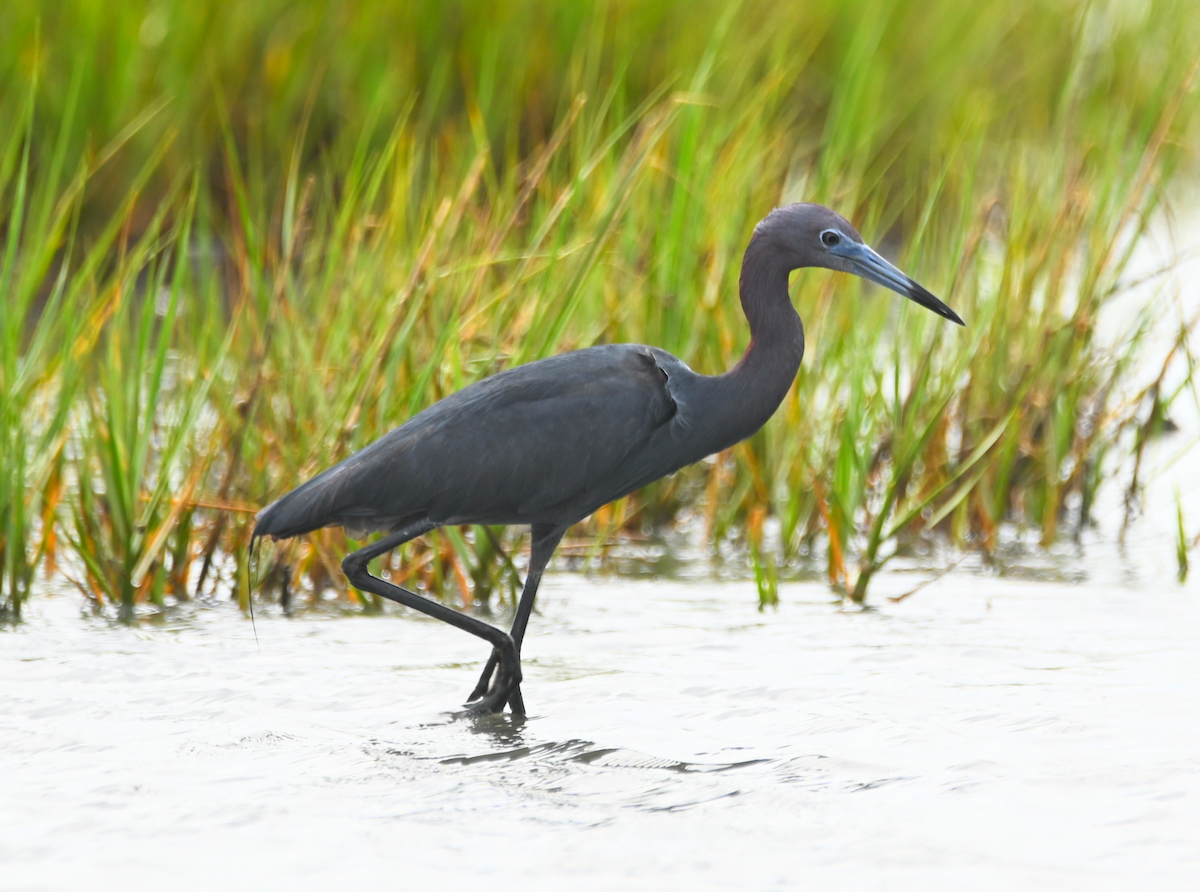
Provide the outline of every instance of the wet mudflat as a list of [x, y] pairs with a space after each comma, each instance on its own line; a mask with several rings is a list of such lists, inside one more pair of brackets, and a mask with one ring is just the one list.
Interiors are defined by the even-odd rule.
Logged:
[[1200, 781], [1194, 747], [1200, 731], [1200, 613], [1193, 587], [1093, 580], [1085, 585], [998, 579], [958, 570], [897, 605], [885, 599], [915, 581], [899, 574], [882, 579], [871, 613], [841, 611], [822, 585], [785, 585], [779, 611], [757, 614], [750, 584], [635, 581], [550, 575], [525, 648], [528, 720], [455, 718], [450, 712], [471, 689], [486, 649], [440, 624], [410, 617], [259, 619], [259, 650], [248, 625], [230, 605], [193, 610], [161, 625], [129, 629], [82, 617], [74, 597], [39, 598], [26, 625], [0, 638], [0, 889], [130, 888], [162, 883], [178, 889], [345, 888], [657, 889], [852, 888], [1194, 888], [1199, 875]]

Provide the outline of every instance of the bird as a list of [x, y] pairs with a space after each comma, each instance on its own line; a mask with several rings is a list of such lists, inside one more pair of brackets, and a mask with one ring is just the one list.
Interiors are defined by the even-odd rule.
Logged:
[[[796, 203], [775, 208], [757, 224], [744, 254], [739, 279], [740, 302], [752, 336], [743, 357], [724, 374], [702, 375], [658, 347], [625, 343], [597, 345], [519, 365], [480, 380], [436, 402], [379, 439], [259, 511], [251, 538], [285, 539], [340, 525], [352, 539], [383, 531], [385, 536], [346, 556], [341, 567], [353, 587], [405, 605], [485, 640], [493, 649], [464, 707], [469, 714], [525, 713], [520, 651], [543, 572], [566, 531], [602, 506], [750, 437], [772, 417], [797, 375], [804, 352], [804, 328], [789, 296], [789, 274], [799, 268], [820, 267], [853, 274], [888, 288], [958, 325], [965, 324], [948, 306], [873, 250], [845, 218], [818, 203]], [[526, 579], [509, 632], [368, 573], [369, 561], [439, 527], [468, 524], [529, 526], [531, 543]]]

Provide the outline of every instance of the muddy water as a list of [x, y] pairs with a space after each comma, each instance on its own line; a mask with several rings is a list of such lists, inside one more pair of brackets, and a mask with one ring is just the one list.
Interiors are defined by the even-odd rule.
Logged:
[[[148, 888], [156, 882], [184, 889], [434, 888], [573, 889], [946, 888], [1194, 889], [1200, 876], [1200, 786], [1195, 749], [1200, 732], [1199, 611], [1195, 591], [1164, 583], [1063, 585], [994, 579], [959, 572], [900, 602], [866, 613], [841, 611], [821, 586], [786, 585], [778, 613], [757, 614], [750, 585], [612, 581], [553, 574], [527, 644], [527, 721], [458, 719], [448, 713], [472, 686], [484, 649], [458, 632], [415, 618], [269, 620], [258, 625], [261, 648], [229, 605], [196, 611], [162, 626], [130, 630], [82, 618], [70, 596], [38, 600], [26, 627], [0, 636], [0, 889]], [[906, 588], [914, 580], [896, 575], [881, 580], [880, 595]]]

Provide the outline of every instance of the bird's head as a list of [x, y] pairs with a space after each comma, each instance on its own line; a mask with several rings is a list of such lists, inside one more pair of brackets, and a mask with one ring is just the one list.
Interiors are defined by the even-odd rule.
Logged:
[[960, 317], [938, 298], [886, 260], [864, 242], [857, 230], [839, 214], [823, 206], [809, 203], [798, 203], [777, 208], [759, 223], [755, 231], [755, 240], [780, 253], [789, 268], [820, 267], [851, 273], [881, 285], [960, 325], [964, 324]]

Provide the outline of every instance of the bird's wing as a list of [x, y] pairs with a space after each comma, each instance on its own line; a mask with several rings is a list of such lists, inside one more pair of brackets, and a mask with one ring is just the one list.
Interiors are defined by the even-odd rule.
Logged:
[[603, 486], [609, 478], [637, 476], [637, 469], [621, 466], [639, 462], [639, 448], [668, 424], [677, 411], [657, 350], [639, 345], [609, 345], [560, 355], [497, 374], [447, 397], [371, 445], [292, 492], [261, 513], [256, 533], [284, 537], [324, 526], [342, 524], [351, 532], [390, 528], [416, 515], [441, 523], [491, 522], [506, 523], [532, 522], [548, 510]]

